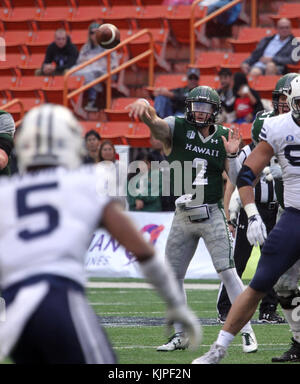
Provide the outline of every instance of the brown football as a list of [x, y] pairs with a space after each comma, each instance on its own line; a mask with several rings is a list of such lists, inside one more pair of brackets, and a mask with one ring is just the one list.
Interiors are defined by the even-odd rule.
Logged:
[[104, 48], [109, 49], [113, 48], [119, 44], [120, 42], [120, 31], [115, 25], [107, 23], [101, 25], [96, 32], [96, 37], [98, 44]]

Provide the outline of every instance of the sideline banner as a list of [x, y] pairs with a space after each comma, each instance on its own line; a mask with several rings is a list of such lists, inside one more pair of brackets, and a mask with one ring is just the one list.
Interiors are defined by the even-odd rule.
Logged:
[[[88, 277], [124, 277], [141, 278], [143, 277], [140, 271], [139, 266], [132, 255], [127, 251], [103, 229], [96, 231], [93, 235], [90, 245], [87, 252], [85, 261]], [[157, 212], [153, 213], [145, 212], [127, 212], [138, 228], [144, 235], [147, 241], [151, 241], [155, 248], [159, 257], [164, 259], [164, 254], [167, 238], [171, 227], [173, 216], [173, 212]], [[217, 279], [218, 275], [215, 271], [209, 254], [202, 239], [201, 239], [195, 254], [191, 262], [187, 272], [186, 278], [191, 279]]]

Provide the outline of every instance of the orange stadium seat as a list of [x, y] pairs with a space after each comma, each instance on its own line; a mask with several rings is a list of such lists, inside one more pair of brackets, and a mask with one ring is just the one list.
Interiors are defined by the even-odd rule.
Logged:
[[[190, 29], [189, 25], [191, 14], [191, 6], [185, 5], [180, 5], [176, 6], [171, 14], [167, 14], [167, 18], [172, 34], [178, 42], [185, 44], [190, 44]], [[199, 6], [196, 7], [195, 20], [198, 20], [205, 17], [207, 8], [202, 6], [200, 2]], [[197, 30], [200, 31], [201, 27]]]
[[252, 140], [251, 135], [251, 133], [252, 123], [243, 123], [239, 125], [239, 130], [243, 140], [245, 143], [246, 144], [250, 144]]
[[[104, 111], [106, 115], [108, 121], [132, 121], [128, 114], [128, 110], [125, 110], [125, 107], [130, 104], [137, 100], [137, 98], [125, 97], [119, 97], [121, 98], [117, 98], [112, 101], [112, 105], [110, 109], [105, 109]], [[153, 101], [151, 99], [147, 99], [151, 105], [153, 105]]]
[[129, 125], [133, 123], [125, 122], [106, 122], [105, 124], [101, 126], [100, 133], [101, 138], [104, 139], [108, 139], [112, 141], [114, 145], [126, 145], [127, 143], [126, 138], [125, 140], [125, 135], [128, 130]]
[[[165, 48], [168, 40], [169, 34], [169, 30], [159, 29], [152, 29], [148, 28], [152, 34], [154, 43], [154, 47], [155, 65], [168, 71], [171, 69], [170, 64], [166, 61], [165, 56]], [[144, 52], [149, 48], [149, 35], [146, 34], [129, 43], [128, 47], [129, 53], [131, 58], [136, 56]], [[142, 68], [148, 68], [149, 64], [149, 58], [145, 58], [144, 60], [140, 60], [136, 65]], [[133, 31], [134, 34], [139, 31]]]
[[82, 124], [83, 130], [83, 136], [85, 136], [85, 134], [91, 130], [94, 130], [99, 133], [100, 136], [101, 132], [101, 127], [103, 124], [96, 121], [80, 121], [81, 126]]
[[7, 53], [5, 59], [5, 61], [0, 61], [0, 70], [12, 69], [12, 74], [16, 73], [15, 69], [19, 66], [25, 63], [27, 58], [26, 55], [25, 55], [21, 53]]
[[155, 88], [159, 88], [164, 87], [168, 89], [173, 89], [186, 86], [187, 82], [186, 74], [167, 74], [165, 75], [157, 75], [155, 78], [153, 87], [147, 87], [147, 89], [151, 91]]
[[147, 5], [143, 7], [135, 7], [135, 11], [134, 16], [138, 28], [168, 28], [168, 23], [166, 17], [172, 13], [173, 13], [173, 7], [164, 5]]
[[280, 78], [280, 76], [270, 76], [264, 75], [266, 76], [261, 76], [257, 77], [254, 81], [253, 88], [257, 91], [259, 92], [261, 98], [271, 99], [272, 97], [272, 92], [274, 89], [277, 82]]
[[14, 84], [9, 87], [9, 90], [14, 98], [38, 98], [36, 97], [43, 98], [43, 93], [42, 91], [43, 87], [51, 82], [51, 78], [49, 77], [21, 76], [23, 77], [18, 78]]
[[150, 135], [151, 136], [149, 127], [143, 123], [133, 124], [135, 123], [131, 123], [128, 125], [128, 129], [125, 135], [128, 144], [132, 147], [151, 147], [150, 139]]
[[196, 59], [196, 63], [192, 66], [198, 68], [199, 68], [202, 75], [213, 75], [218, 73], [219, 69], [228, 56], [226, 53], [218, 51], [208, 52], [204, 51], [200, 53], [200, 54]]
[[132, 29], [133, 27], [132, 20], [132, 14], [134, 14], [135, 7], [133, 6], [127, 6], [123, 6], [103, 7], [98, 17], [102, 19], [103, 23], [111, 23], [122, 29]]
[[249, 57], [249, 53], [245, 53], [241, 52], [243, 53], [228, 53], [224, 55], [224, 58], [222, 64], [221, 62], [221, 67], [230, 69], [233, 73], [238, 72], [240, 72], [240, 68], [243, 61], [247, 59]]
[[[55, 77], [51, 77], [51, 81], [43, 85], [42, 89], [45, 95], [46, 102], [61, 104], [63, 103], [64, 78], [63, 76], [53, 76]], [[72, 91], [79, 88], [80, 87], [84, 84], [84, 77], [80, 76], [71, 76], [68, 80], [68, 91]]]
[[271, 19], [276, 23], [279, 19], [284, 18], [286, 18], [290, 20], [293, 28], [298, 28], [300, 25], [300, 4], [298, 3], [285, 3], [283, 2], [280, 7], [277, 14], [275, 15], [270, 15]]
[[276, 33], [276, 28], [261, 28], [259, 27], [255, 28], [245, 27], [240, 29], [237, 39], [228, 39], [228, 42], [232, 45], [234, 52], [246, 52], [250, 54], [256, 47], [258, 42], [265, 37], [271, 36]]
[[27, 76], [32, 76], [36, 73], [34, 72], [41, 67], [45, 57], [45, 53], [36, 53], [38, 54], [34, 54], [26, 56], [26, 60], [17, 66], [21, 71], [21, 74]]

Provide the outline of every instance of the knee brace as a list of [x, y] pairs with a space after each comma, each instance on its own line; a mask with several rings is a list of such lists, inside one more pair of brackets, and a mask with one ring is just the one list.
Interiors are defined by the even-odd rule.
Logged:
[[[299, 288], [293, 291], [285, 291], [285, 293], [277, 292], [277, 296], [280, 304], [282, 308], [287, 310], [296, 308], [299, 305], [300, 301], [300, 290]], [[293, 300], [296, 298], [298, 298], [298, 300]]]

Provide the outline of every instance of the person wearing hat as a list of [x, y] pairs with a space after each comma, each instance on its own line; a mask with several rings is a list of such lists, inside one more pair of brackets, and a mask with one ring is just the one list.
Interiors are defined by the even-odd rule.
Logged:
[[[94, 22], [89, 25], [88, 32], [88, 37], [87, 41], [83, 46], [80, 51], [79, 56], [77, 60], [77, 65], [78, 65], [100, 54], [106, 50], [97, 43], [96, 36], [96, 32], [100, 25], [98, 22]], [[90, 82], [101, 76], [107, 72], [107, 57], [103, 57], [95, 62], [81, 69], [73, 74], [76, 76], [84, 76], [85, 80], [85, 84]], [[97, 104], [98, 94], [103, 92], [103, 86], [100, 82], [93, 87], [89, 88], [87, 92], [88, 96], [88, 101], [84, 108], [87, 112], [96, 112], [100, 109]], [[111, 69], [116, 68], [119, 64], [118, 56], [116, 52], [111, 52]]]
[[76, 64], [76, 61], [78, 57], [78, 51], [76, 46], [72, 43], [71, 39], [67, 34], [65, 30], [60, 28], [55, 31], [54, 41], [47, 47], [45, 58], [41, 68], [36, 70], [35, 75], [39, 76], [44, 75], [63, 75], [65, 71], [69, 69]]
[[191, 90], [199, 85], [200, 74], [200, 70], [197, 68], [189, 68], [187, 72], [187, 86], [169, 90], [164, 87], [154, 89], [153, 95], [155, 96], [154, 103], [154, 107], [159, 117], [164, 118], [171, 115], [176, 116], [183, 117], [185, 112], [185, 100], [187, 95]]
[[233, 93], [233, 74], [229, 68], [221, 68], [218, 74], [220, 82], [220, 87], [217, 91], [220, 97], [222, 106], [222, 113], [219, 122], [226, 123], [232, 123], [235, 119], [235, 113], [234, 109], [235, 97]]

